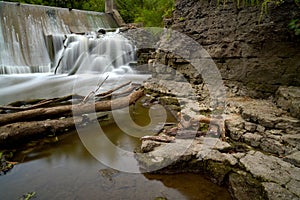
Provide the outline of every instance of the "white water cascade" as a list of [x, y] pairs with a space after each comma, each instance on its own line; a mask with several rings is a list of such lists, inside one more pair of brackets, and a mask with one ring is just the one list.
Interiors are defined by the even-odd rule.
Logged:
[[89, 33], [100, 28], [107, 29], [117, 28], [117, 25], [113, 18], [109, 14], [76, 10], [70, 10], [62, 8], [58, 8], [34, 5], [0, 2], [0, 74], [33, 73], [39, 73], [50, 72], [55, 58], [56, 50], [61, 48], [63, 43], [54, 40], [64, 35]]
[[[61, 73], [75, 74], [82, 73], [101, 73], [113, 71], [126, 72], [130, 72], [130, 67], [128, 67], [128, 63], [134, 61], [135, 57], [135, 50], [133, 44], [128, 40], [121, 35], [115, 32], [110, 32], [104, 35], [98, 35], [95, 33], [88, 35], [77, 35], [73, 34], [69, 35], [62, 35], [55, 40], [54, 41], [54, 46], [59, 46], [61, 47], [57, 53], [54, 64], [54, 68], [57, 68], [57, 71]], [[60, 45], [56, 44], [60, 42]]]
[[[138, 83], [144, 81], [147, 75], [139, 75], [134, 73], [129, 66], [129, 63], [135, 60], [135, 48], [131, 41], [119, 34], [116, 23], [109, 14], [91, 12], [50, 7], [0, 2], [0, 106], [11, 102], [32, 99], [58, 97], [76, 93], [82, 95], [86, 95], [91, 91], [95, 90], [95, 86], [109, 76], [99, 92], [107, 90], [130, 80]], [[98, 29], [106, 30], [106, 33], [97, 33]], [[110, 32], [112, 29], [117, 31]]]

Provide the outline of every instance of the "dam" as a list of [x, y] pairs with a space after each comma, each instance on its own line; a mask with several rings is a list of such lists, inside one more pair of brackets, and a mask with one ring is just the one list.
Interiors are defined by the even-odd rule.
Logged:
[[0, 56], [0, 73], [4, 74], [25, 73], [50, 72], [55, 62], [55, 56], [63, 47], [64, 36], [72, 34], [90, 34], [100, 29], [114, 29], [118, 27], [117, 23], [110, 14], [85, 11], [63, 8], [58, 8], [42, 6], [21, 4], [4, 2], [0, 2], [0, 47], [1, 51]]

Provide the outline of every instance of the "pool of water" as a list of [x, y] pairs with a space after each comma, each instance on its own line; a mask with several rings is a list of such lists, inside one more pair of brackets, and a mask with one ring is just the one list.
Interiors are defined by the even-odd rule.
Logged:
[[[181, 174], [167, 175], [132, 173], [128, 173], [113, 169], [103, 164], [91, 154], [87, 149], [78, 133], [85, 133], [88, 135], [98, 135], [97, 130], [91, 126], [87, 126], [63, 135], [32, 142], [17, 150], [14, 155], [13, 161], [20, 162], [14, 168], [5, 175], [0, 176], [0, 199], [4, 200], [9, 199], [18, 199], [28, 192], [35, 192], [36, 199], [110, 199], [146, 199], [153, 200], [159, 197], [175, 200], [194, 199], [203, 199], [207, 200], [218, 199], [222, 200], [231, 199], [229, 194], [226, 189], [218, 186], [205, 179], [202, 175], [185, 173]], [[100, 123], [102, 129], [110, 142], [121, 148], [131, 152], [140, 145], [140, 141], [135, 137], [125, 134], [111, 119]], [[149, 121], [149, 116], [144, 114], [146, 110], [140, 106], [132, 111], [131, 117], [140, 125], [146, 125]], [[100, 144], [107, 157], [113, 160], [120, 160], [122, 155], [113, 152], [105, 149], [105, 142]], [[167, 121], [173, 121], [172, 116], [168, 115]], [[89, 138], [96, 141], [94, 137]]]

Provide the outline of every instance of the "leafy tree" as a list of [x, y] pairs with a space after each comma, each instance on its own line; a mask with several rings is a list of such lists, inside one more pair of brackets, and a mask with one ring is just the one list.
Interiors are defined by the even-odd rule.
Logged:
[[163, 18], [165, 17], [169, 17], [171, 14], [174, 8], [174, 0], [117, 0], [117, 3], [118, 9], [125, 22], [130, 23], [134, 22], [137, 23], [143, 23], [145, 27], [146, 26], [151, 27], [163, 26]]
[[[125, 22], [130, 23], [136, 22], [138, 23], [142, 23], [146, 26], [163, 26], [163, 17], [170, 16], [173, 10], [174, 6], [174, 0], [115, 0], [119, 11]], [[8, 0], [8, 1], [25, 3], [59, 7], [80, 9], [93, 11], [104, 12], [105, 8], [105, 0]]]

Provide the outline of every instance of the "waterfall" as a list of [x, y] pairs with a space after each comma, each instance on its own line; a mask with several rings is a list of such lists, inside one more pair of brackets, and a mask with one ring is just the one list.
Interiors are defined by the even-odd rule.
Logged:
[[[107, 77], [109, 77], [99, 91], [106, 91], [120, 84], [130, 81], [137, 83], [141, 83], [150, 75], [132, 73], [128, 63], [135, 60], [135, 48], [131, 41], [122, 36], [118, 31], [118, 27], [112, 16], [108, 14], [85, 11], [72, 10], [42, 6], [0, 2], [0, 104], [7, 104], [11, 102], [22, 100], [59, 97], [71, 94], [75, 94], [86, 95], [93, 91], [97, 85]], [[109, 32], [112, 30], [116, 30], [115, 32]]]
[[118, 33], [112, 32], [101, 35], [94, 33], [87, 35], [77, 35], [73, 34], [67, 35], [62, 35], [59, 37], [55, 37], [54, 46], [59, 46], [61, 47], [56, 54], [54, 65], [58, 72], [63, 73], [67, 73], [71, 74], [78, 73], [102, 73], [114, 70], [121, 67], [126, 72], [125, 66], [127, 66], [129, 62], [133, 61], [135, 58], [135, 53], [134, 45], [128, 40]]
[[[83, 72], [82, 65], [85, 65], [93, 71], [96, 65], [105, 63], [105, 53], [100, 57], [95, 55], [100, 51], [101, 47], [97, 43], [101, 43], [99, 38], [88, 38], [88, 36], [76, 35], [75, 34], [84, 34], [93, 32], [100, 28], [106, 29], [117, 28], [117, 25], [113, 18], [108, 14], [93, 12], [67, 9], [33, 5], [11, 3], [5, 2], [0, 2], [0, 74], [29, 73], [37, 73], [50, 72], [57, 61], [58, 54], [62, 49], [65, 36], [70, 39], [63, 59], [60, 68], [61, 72], [68, 72], [76, 64], [79, 71]], [[109, 48], [105, 43], [114, 43], [107, 39], [102, 39], [105, 48]], [[92, 62], [91, 68], [88, 64], [88, 60]], [[74, 46], [78, 50], [69, 50]], [[116, 61], [110, 66], [115, 67], [115, 63], [120, 61]], [[80, 57], [81, 62], [75, 59]], [[84, 52], [79, 52], [81, 47]], [[88, 58], [83, 58], [86, 54]], [[118, 46], [123, 44], [114, 44]], [[95, 56], [96, 60], [92, 61]]]

